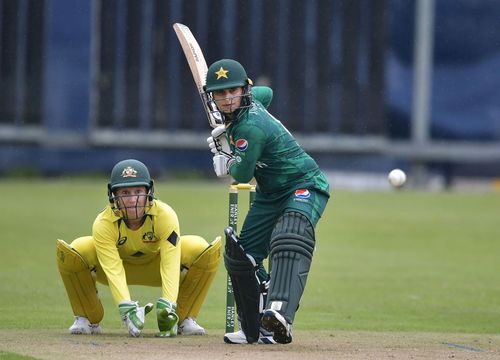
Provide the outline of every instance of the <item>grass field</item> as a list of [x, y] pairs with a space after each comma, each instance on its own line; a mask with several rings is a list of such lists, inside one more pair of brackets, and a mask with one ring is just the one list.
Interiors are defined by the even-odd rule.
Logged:
[[[334, 192], [324, 215], [317, 228], [317, 247], [308, 283], [294, 327], [298, 332], [316, 330], [329, 331], [490, 334], [500, 334], [500, 225], [500, 193], [431, 193], [407, 191], [379, 193], [356, 192]], [[61, 238], [69, 242], [79, 236], [89, 234], [94, 217], [107, 204], [106, 179], [36, 180], [1, 180], [2, 198], [0, 213], [2, 228], [2, 246], [0, 266], [0, 331], [66, 330], [72, 322], [72, 313], [56, 267], [55, 240]], [[156, 183], [157, 197], [173, 206], [179, 215], [182, 234], [199, 234], [210, 240], [221, 233], [227, 222], [227, 186], [218, 182], [171, 181]], [[222, 263], [198, 321], [209, 330], [222, 333], [224, 327], [225, 273]], [[108, 289], [100, 285], [100, 294], [105, 307], [104, 328], [125, 333]], [[159, 295], [159, 289], [132, 286], [132, 296], [142, 302], [154, 302]], [[151, 316], [145, 330], [153, 332], [157, 322]]]

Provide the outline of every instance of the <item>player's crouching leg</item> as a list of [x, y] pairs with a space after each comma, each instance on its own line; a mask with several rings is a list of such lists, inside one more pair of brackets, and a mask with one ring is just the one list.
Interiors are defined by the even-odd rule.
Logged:
[[178, 328], [178, 335], [205, 335], [205, 329], [198, 324], [196, 320], [209, 289], [213, 281], [221, 259], [220, 251], [222, 242], [221, 237], [217, 237], [212, 243], [208, 244], [202, 237], [193, 235], [184, 235], [182, 238], [182, 258], [183, 274], [179, 289], [177, 313], [179, 316], [180, 322]]
[[[103, 319], [104, 311], [101, 302], [97, 295], [97, 291], [90, 267], [82, 256], [63, 240], [58, 240], [56, 244], [57, 258], [57, 262], [59, 271], [67, 292], [68, 296], [75, 318], [74, 322], [69, 329], [70, 334], [100, 334], [102, 331], [99, 322]], [[88, 237], [83, 237], [81, 241], [86, 241]]]

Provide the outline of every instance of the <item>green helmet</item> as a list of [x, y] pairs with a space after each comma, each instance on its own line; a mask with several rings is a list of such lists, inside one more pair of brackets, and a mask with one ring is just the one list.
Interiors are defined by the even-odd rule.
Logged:
[[245, 70], [239, 62], [231, 59], [223, 59], [215, 62], [208, 68], [206, 80], [205, 91], [208, 92], [224, 89], [247, 86], [250, 82]]
[[[127, 220], [131, 220], [138, 219], [146, 215], [151, 208], [153, 203], [154, 195], [153, 181], [150, 176], [148, 168], [140, 161], [133, 159], [128, 159], [119, 162], [113, 167], [108, 185], [108, 198], [115, 215]], [[136, 187], [139, 186], [143, 186], [147, 188], [146, 203], [143, 205], [139, 205], [139, 199], [133, 207], [126, 207], [122, 201], [119, 200], [120, 196], [115, 196], [114, 191], [117, 189], [125, 187]], [[131, 208], [135, 213], [135, 217], [130, 217], [128, 214]]]
[[153, 184], [148, 168], [140, 161], [133, 159], [128, 159], [119, 162], [113, 167], [108, 188], [111, 192], [119, 188], [125, 187], [144, 186], [150, 190]]

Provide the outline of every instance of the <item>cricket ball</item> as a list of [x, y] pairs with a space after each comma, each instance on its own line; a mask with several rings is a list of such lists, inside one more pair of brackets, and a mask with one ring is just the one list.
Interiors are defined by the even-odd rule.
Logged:
[[388, 180], [391, 185], [395, 187], [401, 187], [406, 181], [406, 176], [405, 172], [399, 169], [393, 169], [388, 175]]

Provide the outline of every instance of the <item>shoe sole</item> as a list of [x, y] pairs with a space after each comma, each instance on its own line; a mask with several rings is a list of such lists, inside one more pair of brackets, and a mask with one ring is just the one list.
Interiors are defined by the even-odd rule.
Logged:
[[226, 336], [224, 336], [224, 342], [228, 344], [248, 344], [246, 340], [244, 341], [246, 342], [236, 342], [232, 341]]
[[101, 331], [96, 332], [94, 331], [89, 332], [81, 331], [70, 331], [70, 334], [73, 335], [97, 335], [101, 334]]
[[202, 336], [206, 334], [204, 331], [200, 331], [188, 332], [188, 333], [180, 331], [179, 333], [178, 331], [178, 335], [187, 336]]
[[[267, 345], [276, 344], [276, 341], [272, 339], [269, 337], [261, 336], [263, 337], [260, 337], [257, 343]], [[224, 336], [224, 342], [228, 344], [248, 344], [248, 342], [246, 340], [242, 342], [236, 342], [232, 341], [226, 336]]]
[[76, 331], [70, 331], [70, 334], [73, 335], [91, 335], [91, 333], [90, 332]]
[[292, 341], [292, 337], [287, 334], [287, 329], [272, 313], [270, 314], [266, 312], [262, 318], [261, 322], [263, 327], [267, 330], [273, 333], [273, 339], [278, 343], [283, 344], [287, 344]]
[[263, 336], [259, 338], [258, 343], [258, 344], [262, 344], [269, 345], [275, 344], [277, 343], [271, 336], [267, 337], [268, 336]]

